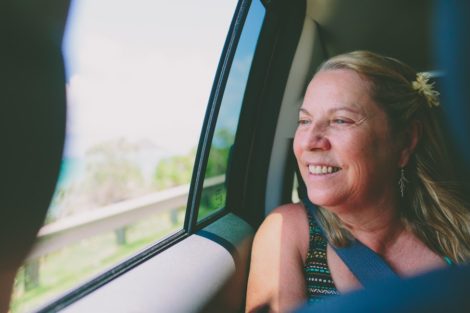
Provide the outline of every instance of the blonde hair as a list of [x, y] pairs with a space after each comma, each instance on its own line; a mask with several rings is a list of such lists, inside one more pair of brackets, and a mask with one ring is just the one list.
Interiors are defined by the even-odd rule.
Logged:
[[[470, 215], [469, 206], [450, 162], [449, 154], [438, 117], [438, 109], [429, 103], [429, 99], [412, 86], [418, 75], [412, 68], [397, 60], [366, 51], [356, 51], [332, 57], [320, 66], [319, 71], [343, 69], [353, 70], [370, 82], [371, 97], [387, 113], [393, 133], [399, 133], [407, 129], [412, 121], [418, 120], [422, 126], [422, 134], [414, 153], [406, 167], [406, 176], [409, 182], [406, 187], [406, 193], [402, 199], [400, 215], [405, 225], [431, 249], [440, 255], [450, 257], [456, 264], [470, 260]], [[348, 244], [351, 236], [337, 216], [323, 208], [319, 208], [317, 216], [318, 220], [322, 225], [330, 242], [337, 246], [344, 246]]]

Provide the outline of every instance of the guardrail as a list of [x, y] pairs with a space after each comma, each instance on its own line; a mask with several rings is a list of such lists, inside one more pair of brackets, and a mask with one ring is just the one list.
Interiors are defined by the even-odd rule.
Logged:
[[[65, 218], [53, 223], [48, 224], [41, 228], [38, 234], [38, 239], [26, 261], [33, 261], [44, 255], [48, 254], [68, 245], [98, 234], [119, 229], [140, 220], [154, 213], [170, 212], [186, 205], [189, 193], [189, 184], [169, 189], [144, 196], [134, 199], [124, 201], [91, 211], [81, 214]], [[204, 181], [203, 187], [207, 188], [216, 186], [225, 182], [225, 175], [209, 178]]]

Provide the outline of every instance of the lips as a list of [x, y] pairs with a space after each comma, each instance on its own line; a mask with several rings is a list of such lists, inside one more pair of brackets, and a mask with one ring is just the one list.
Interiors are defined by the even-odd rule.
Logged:
[[312, 164], [308, 165], [308, 170], [310, 174], [318, 175], [322, 175], [331, 174], [339, 171], [342, 168], [338, 167], [329, 165], [315, 165]]

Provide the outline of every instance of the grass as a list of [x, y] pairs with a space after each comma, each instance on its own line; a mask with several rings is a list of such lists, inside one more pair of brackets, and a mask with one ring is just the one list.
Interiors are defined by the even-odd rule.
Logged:
[[171, 222], [170, 214], [157, 214], [127, 227], [126, 232], [126, 243], [121, 245], [116, 244], [116, 238], [114, 233], [107, 233], [89, 238], [50, 254], [40, 259], [39, 279], [40, 285], [30, 290], [25, 290], [24, 286], [25, 280], [25, 267], [20, 268], [15, 283], [11, 306], [11, 313], [27, 312], [42, 305], [69, 290], [74, 288], [107, 269], [155, 242], [182, 228], [184, 216], [184, 209], [179, 209], [176, 223]]
[[[176, 221], [172, 221], [171, 213], [161, 213], [151, 216], [140, 222], [127, 226], [126, 231], [126, 244], [117, 244], [115, 232], [106, 233], [86, 239], [43, 257], [39, 261], [39, 286], [25, 291], [25, 270], [24, 266], [20, 269], [16, 278], [10, 311], [14, 313], [28, 312], [41, 306], [68, 291], [76, 287], [140, 251], [146, 247], [181, 229], [184, 221], [185, 208], [178, 208], [176, 217]], [[204, 190], [198, 216], [198, 221], [223, 207], [225, 203], [226, 193], [225, 187], [208, 188]]]

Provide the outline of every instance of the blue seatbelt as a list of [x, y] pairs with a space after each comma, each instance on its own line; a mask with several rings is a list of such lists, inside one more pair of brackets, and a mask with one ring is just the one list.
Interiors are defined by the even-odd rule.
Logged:
[[[394, 279], [398, 279], [399, 277], [390, 267], [382, 257], [358, 240], [354, 238], [347, 247], [336, 247], [330, 243], [330, 245], [362, 285], [366, 288], [372, 284], [380, 281]], [[299, 195], [302, 201], [315, 219], [317, 208], [308, 198], [305, 191], [301, 193], [299, 189]], [[324, 231], [318, 222], [319, 227], [324, 235]]]

